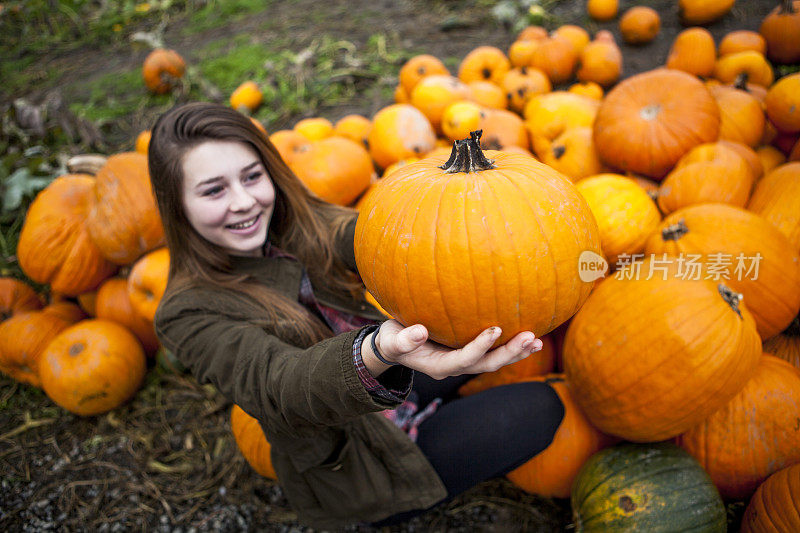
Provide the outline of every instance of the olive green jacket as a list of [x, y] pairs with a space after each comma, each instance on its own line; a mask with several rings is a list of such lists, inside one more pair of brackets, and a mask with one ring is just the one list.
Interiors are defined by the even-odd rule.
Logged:
[[[256, 309], [251, 300], [234, 292], [197, 288], [166, 296], [159, 305], [154, 322], [158, 338], [201, 383], [212, 383], [221, 393], [259, 421], [272, 448], [272, 459], [280, 484], [302, 523], [320, 529], [336, 528], [352, 522], [373, 522], [402, 511], [429, 507], [446, 497], [446, 488], [424, 455], [405, 433], [378, 412], [398, 405], [369, 395], [358, 376], [353, 360], [353, 344], [358, 331], [338, 335], [301, 350], [289, 339], [277, 338], [270, 329], [251, 324]], [[248, 274], [297, 301], [303, 266], [289, 258], [236, 258], [235, 271]], [[315, 296], [322, 304], [378, 320], [377, 311], [364, 301], [351, 300], [314, 285]], [[414, 372], [401, 366], [391, 368], [381, 376], [381, 382], [397, 390], [405, 390], [410, 384]], [[353, 247], [355, 220], [337, 241], [337, 249], [346, 263], [355, 271]]]

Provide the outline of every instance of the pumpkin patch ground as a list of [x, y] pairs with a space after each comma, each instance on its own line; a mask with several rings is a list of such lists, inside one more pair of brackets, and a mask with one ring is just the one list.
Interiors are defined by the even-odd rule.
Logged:
[[[353, 113], [369, 118], [393, 102], [401, 66], [411, 57], [426, 53], [440, 59], [452, 76], [457, 74], [460, 61], [480, 45], [507, 51], [519, 32], [518, 17], [552, 31], [566, 23], [584, 28], [593, 38], [601, 29], [610, 32], [623, 57], [620, 80], [665, 64], [675, 37], [688, 26], [680, 23], [677, 0], [620, 0], [616, 16], [602, 23], [587, 16], [585, 0], [496, 1], [484, 0], [334, 0], [326, 1], [189, 0], [170, 2], [129, 3], [110, 14], [87, 11], [107, 2], [54, 2], [80, 6], [74, 15], [42, 14], [44, 2], [0, 2], [0, 133], [0, 191], [3, 195], [0, 276], [22, 277], [16, 243], [42, 167], [52, 173], [71, 156], [91, 152], [109, 155], [138, 149], [137, 136], [151, 126], [157, 116], [176, 103], [199, 98], [227, 103], [235, 89], [251, 78], [264, 90], [264, 103], [258, 108], [259, 94], [252, 94], [240, 107], [271, 134], [307, 118], [324, 117], [332, 124]], [[103, 414], [81, 417], [59, 407], [41, 390], [0, 373], [0, 531], [241, 531], [303, 531], [277, 483], [259, 476], [240, 453], [231, 430], [231, 403], [214, 390], [177, 371], [174, 362], [162, 353], [148, 355], [144, 383], [130, 402]], [[421, 516], [386, 531], [563, 531], [575, 528], [569, 500], [537, 497], [498, 477]], [[149, 94], [142, 79], [142, 64], [155, 43], [176, 51], [185, 62], [185, 71], [168, 94]], [[705, 27], [718, 46], [723, 36], [735, 30], [756, 30], [778, 0], [738, 0], [730, 11]], [[652, 41], [630, 45], [620, 33], [619, 18], [637, 4], [654, 9], [661, 26]], [[730, 531], [737, 531], [745, 509], [745, 501], [726, 501]], [[799, 69], [797, 63], [776, 68], [776, 77]], [[373, 531], [367, 526], [352, 526], [348, 531]], [[352, 136], [362, 135], [354, 122]], [[573, 81], [552, 88], [566, 89]]]

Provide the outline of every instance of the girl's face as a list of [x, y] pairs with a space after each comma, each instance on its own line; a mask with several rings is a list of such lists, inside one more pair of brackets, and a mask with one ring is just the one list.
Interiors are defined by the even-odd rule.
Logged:
[[242, 256], [259, 256], [266, 241], [269, 224], [274, 209], [275, 189], [268, 174], [256, 152], [245, 143], [213, 140], [201, 143], [186, 152], [182, 160], [183, 180], [183, 204], [188, 220], [197, 232], [207, 240], [222, 247], [231, 255]]

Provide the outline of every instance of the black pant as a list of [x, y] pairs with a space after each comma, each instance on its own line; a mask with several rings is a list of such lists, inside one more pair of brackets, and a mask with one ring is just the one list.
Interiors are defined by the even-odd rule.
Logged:
[[[437, 381], [416, 371], [413, 388], [419, 396], [420, 409], [438, 396], [444, 401], [437, 411], [419, 426], [417, 443], [442, 480], [447, 490], [447, 500], [486, 480], [503, 475], [523, 464], [546, 448], [550, 443], [564, 416], [564, 406], [550, 385], [539, 382], [518, 383], [496, 387], [462, 398], [457, 397], [457, 388], [474, 376], [459, 376]], [[394, 515], [373, 525], [380, 526], [400, 523], [427, 510], [419, 509]]]

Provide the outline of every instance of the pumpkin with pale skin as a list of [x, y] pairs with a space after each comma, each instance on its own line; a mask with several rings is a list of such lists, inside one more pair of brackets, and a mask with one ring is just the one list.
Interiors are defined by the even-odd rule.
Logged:
[[398, 161], [412, 157], [421, 157], [435, 148], [436, 135], [430, 122], [422, 112], [408, 104], [394, 104], [381, 109], [373, 118], [373, 125], [368, 137], [370, 155], [381, 168], [385, 168]]

